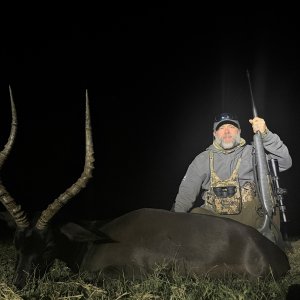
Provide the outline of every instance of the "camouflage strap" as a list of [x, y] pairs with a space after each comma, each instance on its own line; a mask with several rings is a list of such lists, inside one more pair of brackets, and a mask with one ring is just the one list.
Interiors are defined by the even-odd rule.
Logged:
[[[213, 161], [214, 161], [213, 153], [211, 150], [209, 153], [210, 162], [211, 180], [213, 179], [213, 181], [217, 180], [218, 181], [222, 181], [219, 177], [218, 176], [214, 170], [214, 165]], [[238, 177], [238, 170], [240, 166], [241, 162], [241, 157], [240, 157], [237, 162], [236, 166], [230, 177], [228, 179], [224, 180], [223, 181], [236, 181]], [[213, 183], [215, 183], [214, 181]]]

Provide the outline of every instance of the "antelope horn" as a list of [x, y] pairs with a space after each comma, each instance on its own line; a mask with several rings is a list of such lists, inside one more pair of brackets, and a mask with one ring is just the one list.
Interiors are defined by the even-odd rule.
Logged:
[[94, 167], [93, 163], [94, 163], [92, 134], [90, 116], [89, 106], [88, 93], [86, 89], [86, 111], [85, 118], [86, 116], [85, 127], [85, 137], [86, 143], [85, 150], [86, 152], [85, 157], [85, 161], [84, 170], [80, 178], [76, 182], [49, 205], [42, 213], [35, 226], [37, 229], [42, 230], [46, 228], [48, 223], [59, 210], [72, 198], [82, 190], [86, 185], [89, 180], [92, 176], [92, 171]]
[[[25, 228], [29, 226], [29, 223], [26, 214], [22, 211], [21, 206], [16, 204], [13, 198], [8, 194], [0, 179], [0, 200], [7, 210], [12, 216], [16, 223], [17, 227], [21, 228]], [[11, 150], [15, 140], [17, 128], [17, 116], [12, 94], [11, 87], [9, 86], [10, 99], [11, 103], [12, 119], [10, 134], [7, 142], [4, 148], [0, 153], [0, 171]]]

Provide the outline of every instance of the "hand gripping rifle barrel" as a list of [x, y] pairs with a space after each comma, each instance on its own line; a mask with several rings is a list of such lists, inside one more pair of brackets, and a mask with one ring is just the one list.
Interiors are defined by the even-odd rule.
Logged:
[[[275, 238], [273, 233], [271, 229], [272, 220], [272, 216], [274, 211], [274, 199], [272, 189], [272, 181], [269, 170], [268, 166], [267, 159], [264, 149], [261, 133], [258, 131], [253, 135], [254, 156], [254, 160], [253, 165], [258, 195], [263, 209], [264, 215], [263, 223], [258, 230], [259, 231], [270, 240], [275, 243]], [[253, 118], [258, 116], [253, 97], [250, 76], [248, 70], [247, 73], [249, 84], [252, 104]]]

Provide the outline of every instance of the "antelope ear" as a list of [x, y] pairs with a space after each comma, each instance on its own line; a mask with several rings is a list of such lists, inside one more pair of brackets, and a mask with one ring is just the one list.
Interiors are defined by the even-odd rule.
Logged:
[[102, 243], [113, 242], [113, 240], [103, 233], [99, 231], [96, 233], [89, 230], [75, 223], [71, 222], [65, 224], [60, 227], [60, 232], [66, 236], [69, 240], [79, 242], [98, 242]]
[[5, 211], [1, 211], [3, 212], [0, 212], [0, 220], [5, 222], [7, 226], [11, 229], [15, 230], [16, 228], [16, 224], [14, 219], [9, 212]]

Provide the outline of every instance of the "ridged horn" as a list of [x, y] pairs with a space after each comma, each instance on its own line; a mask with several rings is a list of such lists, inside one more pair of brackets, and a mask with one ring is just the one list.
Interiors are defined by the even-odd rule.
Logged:
[[86, 102], [85, 125], [85, 139], [86, 143], [85, 148], [85, 161], [84, 170], [79, 179], [69, 188], [51, 203], [42, 213], [35, 226], [40, 230], [42, 230], [46, 228], [49, 222], [54, 216], [64, 205], [84, 188], [89, 180], [92, 176], [92, 171], [94, 167], [94, 154], [92, 137], [92, 133], [90, 115], [88, 93], [86, 89]]
[[[1, 181], [0, 182], [0, 200], [7, 210], [11, 215], [16, 223], [17, 227], [21, 228], [25, 228], [29, 226], [29, 222], [25, 213], [21, 208], [21, 206], [16, 204], [14, 200], [11, 196], [6, 190]], [[13, 98], [11, 87], [9, 85], [9, 89], [11, 105], [12, 118], [10, 134], [7, 142], [3, 149], [0, 153], [0, 171], [3, 165], [7, 158], [13, 146], [15, 140], [17, 129], [17, 115]]]

